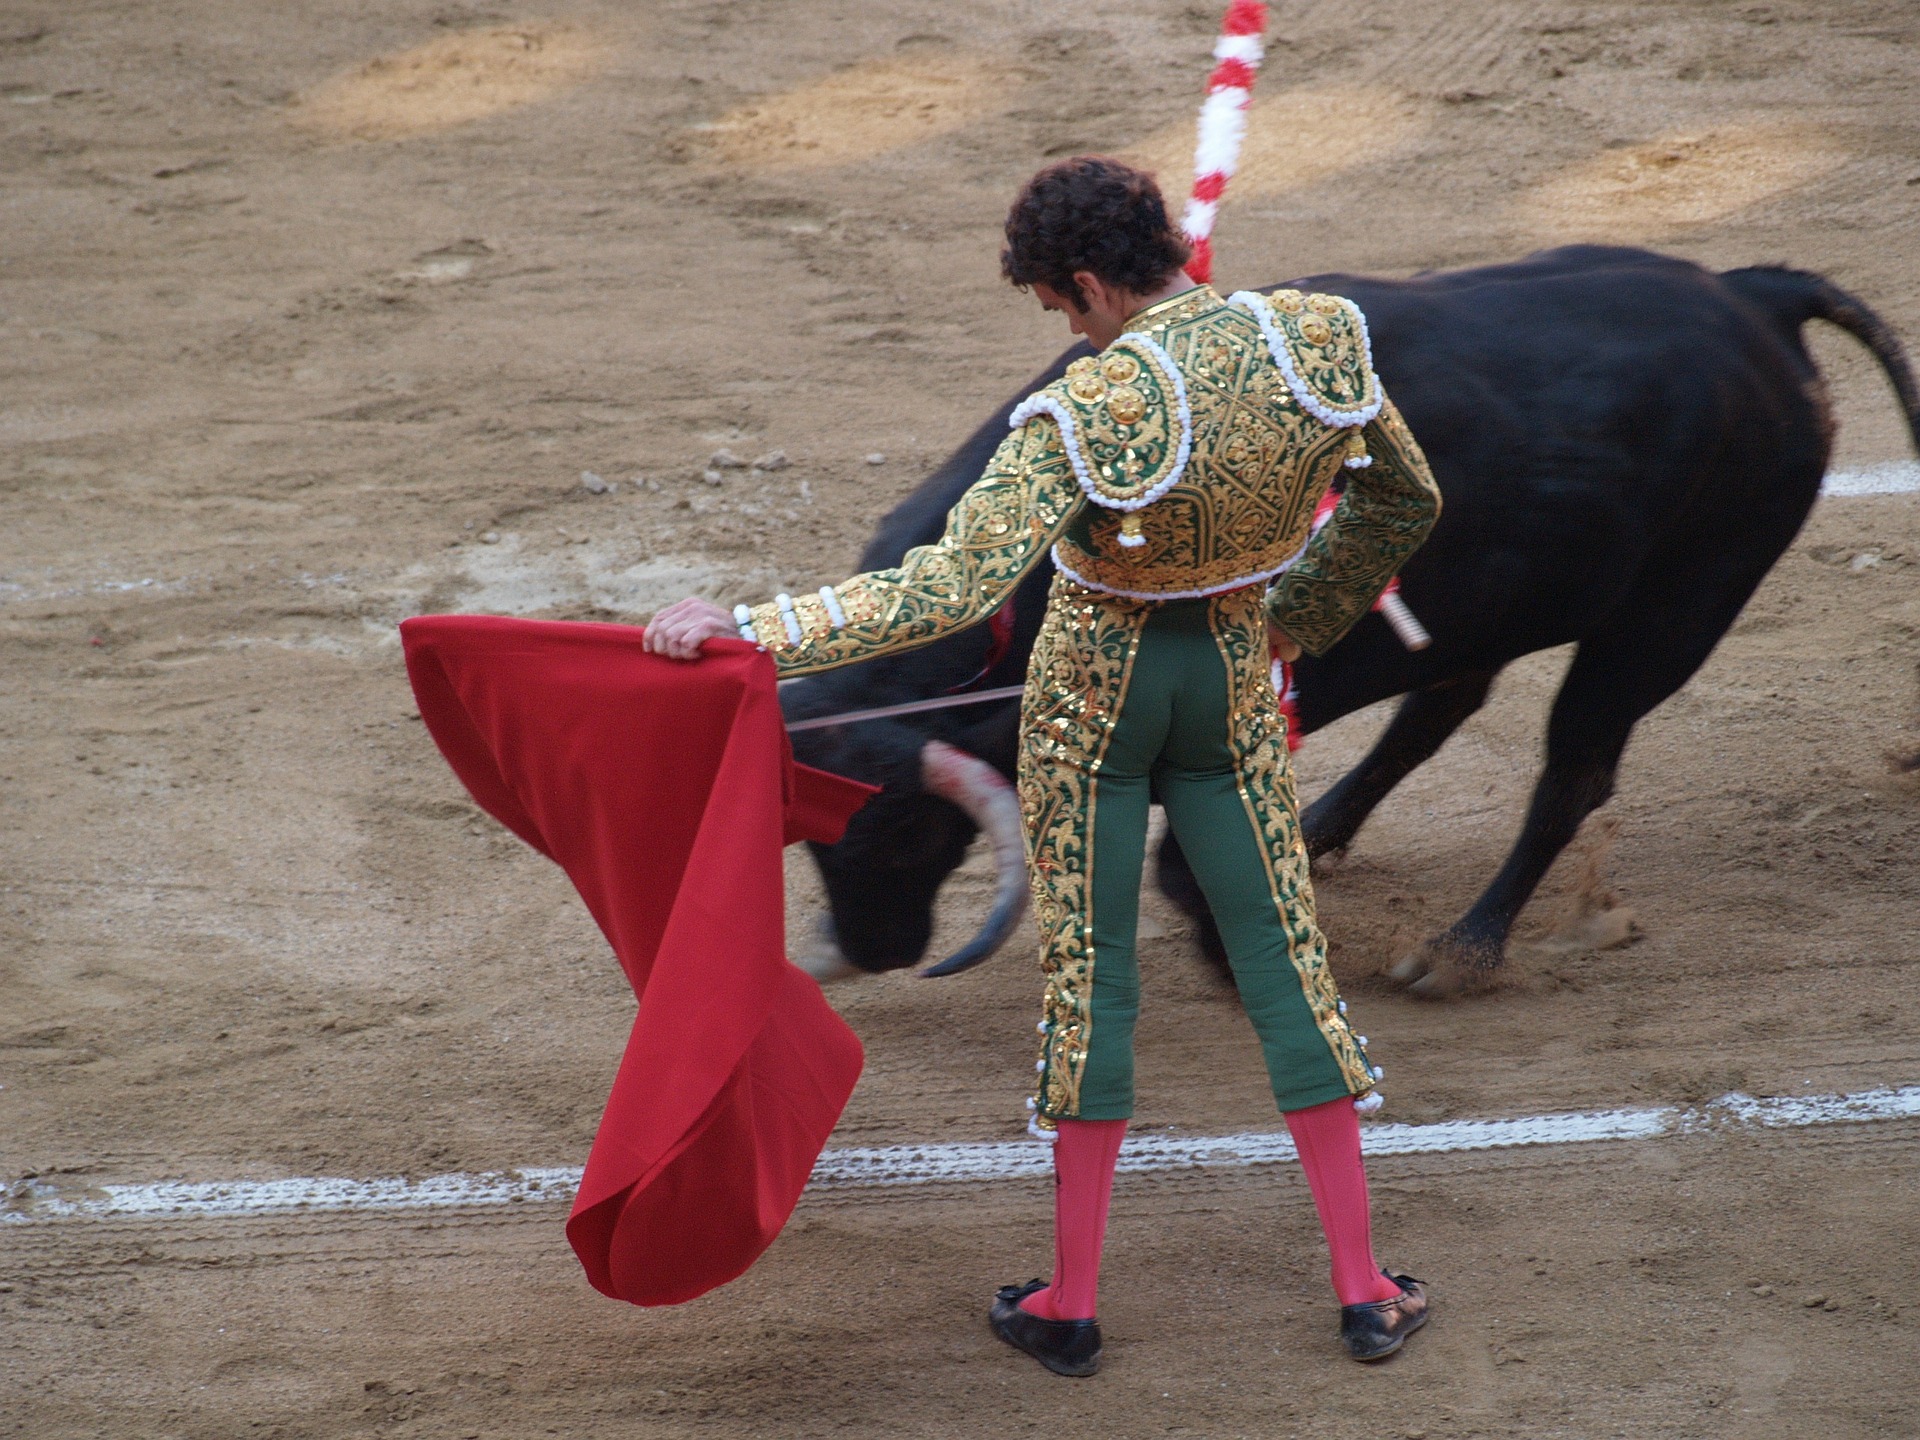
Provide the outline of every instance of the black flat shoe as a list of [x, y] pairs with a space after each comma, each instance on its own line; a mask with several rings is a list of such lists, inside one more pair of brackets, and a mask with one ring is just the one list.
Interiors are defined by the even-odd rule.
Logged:
[[1383, 1269], [1383, 1273], [1400, 1288], [1401, 1294], [1391, 1299], [1342, 1307], [1340, 1333], [1350, 1355], [1357, 1361], [1372, 1362], [1387, 1358], [1402, 1347], [1407, 1337], [1424, 1326], [1429, 1317], [1427, 1296], [1422, 1282], [1407, 1275], [1395, 1275]]
[[1054, 1373], [1074, 1378], [1096, 1374], [1102, 1354], [1102, 1335], [1096, 1320], [1046, 1320], [1020, 1309], [1020, 1300], [1048, 1287], [1048, 1280], [1035, 1279], [1022, 1286], [1001, 1287], [989, 1311], [989, 1322], [996, 1335], [1010, 1345], [1029, 1354]]

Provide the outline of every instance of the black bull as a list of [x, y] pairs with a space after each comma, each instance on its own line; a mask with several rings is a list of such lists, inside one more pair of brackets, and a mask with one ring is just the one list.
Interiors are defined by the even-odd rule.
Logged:
[[[1833, 427], [1822, 381], [1799, 332], [1814, 317], [1846, 329], [1871, 349], [1894, 385], [1920, 445], [1920, 395], [1893, 334], [1864, 304], [1814, 274], [1764, 266], [1717, 275], [1690, 263], [1631, 249], [1572, 246], [1505, 265], [1390, 280], [1324, 274], [1291, 283], [1354, 298], [1369, 320], [1377, 369], [1429, 458], [1445, 499], [1440, 523], [1401, 575], [1403, 597], [1433, 636], [1431, 648], [1411, 653], [1374, 614], [1327, 653], [1297, 666], [1299, 721], [1306, 732], [1389, 696], [1408, 696], [1370, 754], [1304, 813], [1308, 849], [1315, 857], [1349, 844], [1374, 807], [1480, 707], [1501, 667], [1531, 651], [1578, 642], [1548, 721], [1546, 757], [1518, 843], [1471, 910], [1395, 970], [1421, 994], [1444, 994], [1484, 979], [1501, 963], [1512, 922], [1585, 817], [1608, 799], [1630, 730], [1702, 664], [1809, 514], [1829, 460]], [[935, 896], [977, 832], [976, 820], [929, 791], [922, 768], [928, 740], [940, 740], [1013, 774], [1017, 704], [1004, 702], [796, 734], [801, 760], [884, 786], [836, 846], [814, 846], [832, 912], [826, 935], [853, 968], [877, 972], [916, 964], [929, 943]], [[1044, 564], [1017, 592], [1010, 645], [982, 625], [923, 649], [788, 684], [781, 695], [790, 721], [1022, 680], [1053, 567]], [[861, 559], [862, 570], [886, 567], [940, 534], [946, 514], [1004, 436], [1014, 397], [885, 519]], [[1157, 863], [1161, 888], [1196, 920], [1210, 949], [1219, 943], [1185, 862], [1169, 839]], [[1018, 920], [1018, 907], [1003, 902], [962, 963], [989, 954]], [[1085, 347], [1075, 347], [1020, 393], [1052, 381]]]

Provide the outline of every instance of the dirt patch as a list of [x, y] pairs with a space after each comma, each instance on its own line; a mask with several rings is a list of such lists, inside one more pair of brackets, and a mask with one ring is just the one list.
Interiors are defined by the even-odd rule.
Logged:
[[291, 115], [304, 127], [359, 139], [398, 139], [463, 125], [542, 100], [592, 74], [600, 55], [586, 34], [563, 26], [517, 25], [462, 30], [397, 53], [381, 56], [321, 83], [301, 95]]
[[1828, 174], [1849, 158], [1838, 138], [1803, 125], [1758, 123], [1725, 126], [1701, 133], [1674, 134], [1606, 151], [1578, 162], [1534, 188], [1517, 202], [1529, 225], [1544, 235], [1564, 240], [1597, 238], [1642, 243], [1667, 237], [1680, 230], [1714, 222], [1775, 199]]
[[745, 167], [784, 170], [853, 164], [960, 130], [998, 109], [1008, 89], [1004, 69], [977, 55], [865, 61], [801, 87], [740, 106], [700, 130], [724, 162]]
[[[1407, 150], [1431, 125], [1424, 108], [1401, 90], [1346, 84], [1303, 88], [1257, 98], [1249, 109], [1247, 133], [1231, 193], [1244, 200], [1271, 198], [1331, 180], [1346, 171], [1381, 161]], [[1180, 120], [1127, 148], [1122, 154], [1155, 174], [1169, 195], [1182, 198], [1191, 187], [1195, 136], [1192, 120]]]

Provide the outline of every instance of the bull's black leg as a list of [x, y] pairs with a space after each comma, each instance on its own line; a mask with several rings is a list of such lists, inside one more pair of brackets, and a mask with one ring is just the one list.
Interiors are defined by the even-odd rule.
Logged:
[[1365, 758], [1303, 812], [1302, 825], [1309, 855], [1314, 858], [1348, 845], [1376, 806], [1413, 770], [1430, 758], [1485, 701], [1498, 670], [1493, 668], [1463, 674], [1406, 696], [1394, 718]]
[[1393, 978], [1412, 983], [1415, 994], [1436, 998], [1479, 987], [1491, 980], [1504, 959], [1505, 946], [1515, 919], [1562, 850], [1570, 843], [1587, 815], [1611, 798], [1618, 761], [1631, 726], [1631, 719], [1609, 744], [1551, 758], [1537, 785], [1521, 835], [1501, 870], [1468, 913], [1437, 937], [1426, 942], [1392, 969]]
[[1506, 942], [1518, 914], [1585, 818], [1612, 796], [1617, 766], [1635, 724], [1687, 682], [1724, 634], [1785, 543], [1727, 548], [1718, 573], [1698, 567], [1652, 565], [1653, 578], [1632, 592], [1607, 630], [1583, 641], [1556, 698], [1548, 725], [1546, 766], [1537, 785], [1521, 835], [1495, 880], [1465, 916], [1400, 962], [1391, 973], [1423, 997], [1442, 997], [1489, 984], [1503, 960]]
[[[1372, 810], [1406, 775], [1430, 757], [1484, 703], [1498, 669], [1492, 668], [1463, 675], [1409, 695], [1369, 754], [1305, 812], [1302, 823], [1310, 855], [1317, 856], [1348, 844]], [[1156, 856], [1156, 879], [1160, 889], [1192, 923], [1203, 955], [1227, 984], [1232, 980], [1225, 948], [1208, 905], [1175, 837], [1169, 831]]]

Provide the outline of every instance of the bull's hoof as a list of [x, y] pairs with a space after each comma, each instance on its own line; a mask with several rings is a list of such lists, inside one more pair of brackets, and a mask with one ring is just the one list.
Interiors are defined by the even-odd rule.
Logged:
[[1487, 993], [1503, 987], [1506, 982], [1502, 968], [1502, 949], [1496, 945], [1483, 945], [1440, 936], [1424, 942], [1388, 970], [1389, 976], [1418, 998], [1440, 1000]]
[[1337, 875], [1343, 867], [1350, 853], [1347, 846], [1341, 845], [1327, 848], [1317, 852], [1309, 849], [1311, 873], [1312, 877], [1317, 880]]
[[1408, 992], [1417, 998], [1427, 1000], [1447, 1000], [1487, 994], [1505, 988], [1508, 983], [1503, 971], [1481, 967], [1449, 967], [1435, 969], [1408, 987]]
[[848, 960], [835, 949], [823, 949], [793, 957], [792, 963], [822, 986], [852, 978], [868, 973]]

